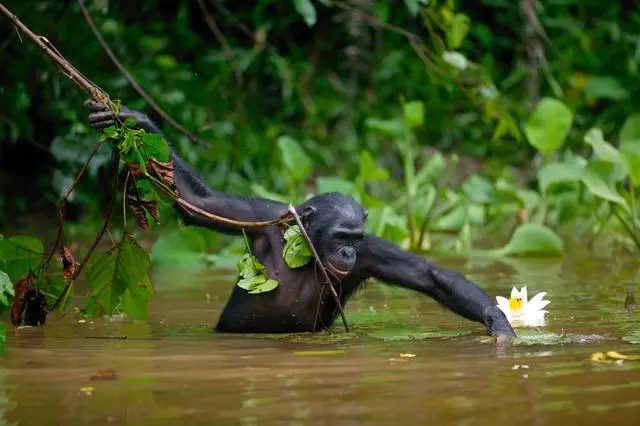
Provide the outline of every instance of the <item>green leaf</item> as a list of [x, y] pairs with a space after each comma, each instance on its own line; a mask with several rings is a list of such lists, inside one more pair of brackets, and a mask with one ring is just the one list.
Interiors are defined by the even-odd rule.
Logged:
[[620, 161], [618, 150], [605, 140], [601, 129], [597, 128], [592, 128], [584, 135], [584, 141], [592, 147], [596, 156], [600, 159], [615, 163]]
[[472, 202], [480, 204], [489, 204], [495, 201], [495, 190], [494, 186], [490, 180], [477, 174], [473, 174], [463, 182], [462, 187], [463, 192]]
[[424, 123], [424, 119], [425, 111], [423, 102], [419, 101], [411, 101], [404, 104], [404, 116], [406, 122], [410, 128], [416, 128], [422, 126]]
[[561, 184], [578, 182], [581, 180], [582, 172], [582, 167], [575, 164], [570, 164], [554, 162], [543, 165], [538, 172], [538, 181], [541, 192], [546, 194], [555, 186]]
[[416, 174], [415, 177], [415, 184], [418, 188], [425, 184], [435, 183], [444, 171], [446, 166], [444, 156], [439, 151], [430, 156], [428, 160]]
[[277, 140], [277, 144], [284, 163], [285, 165], [296, 181], [303, 181], [312, 173], [312, 162], [302, 147], [292, 138], [288, 136], [282, 136]]
[[143, 148], [146, 155], [145, 161], [152, 157], [161, 162], [169, 162], [169, 147], [162, 134], [156, 133], [150, 133], [142, 132], [141, 136], [143, 143]]
[[277, 281], [272, 279], [269, 279], [253, 287], [249, 292], [251, 294], [256, 294], [268, 292], [273, 290], [278, 286], [278, 282]]
[[[125, 313], [139, 318], [140, 311], [137, 307], [133, 309], [131, 304], [121, 306], [125, 292], [129, 291], [132, 298], [136, 295], [153, 293], [148, 274], [151, 262], [146, 252], [137, 243], [130, 234], [125, 233], [117, 246], [108, 252], [94, 255], [90, 260], [87, 266], [87, 282], [92, 294], [96, 299], [97, 306], [108, 315], [112, 315], [117, 312], [118, 308], [123, 308]], [[137, 301], [142, 300], [138, 296]]]
[[163, 235], [158, 238], [152, 247], [151, 256], [154, 266], [177, 268], [192, 268], [199, 269], [207, 266], [206, 257], [206, 246], [205, 239], [200, 229], [196, 227], [184, 227]]
[[634, 186], [636, 187], [640, 186], [640, 145], [636, 146], [629, 144], [621, 148], [620, 154], [623, 161], [626, 166], [629, 173], [630, 178]]
[[325, 176], [321, 176], [316, 179], [317, 189], [318, 194], [334, 192], [339, 192], [356, 196], [357, 192], [356, 188], [353, 182], [343, 179], [335, 177]]
[[632, 344], [640, 344], [640, 330], [636, 330], [634, 331], [628, 335], [622, 337], [622, 340]]
[[294, 5], [296, 10], [304, 19], [306, 23], [310, 28], [317, 22], [316, 10], [314, 6], [310, 0], [293, 0]]
[[453, 18], [451, 22], [451, 25], [446, 35], [449, 48], [452, 49], [456, 49], [460, 48], [469, 31], [471, 22], [469, 17], [461, 13], [457, 13]]
[[445, 215], [437, 219], [430, 227], [431, 230], [443, 232], [457, 232], [464, 226], [467, 221], [468, 215], [468, 210], [465, 205], [459, 204]]
[[582, 181], [593, 195], [601, 198], [621, 205], [627, 207], [626, 201], [617, 191], [614, 186], [616, 179], [616, 165], [610, 162], [603, 160], [593, 160], [585, 166], [581, 177]]
[[278, 285], [278, 281], [268, 278], [266, 268], [254, 256], [249, 253], [245, 253], [243, 257], [238, 261], [237, 266], [239, 272], [240, 280], [238, 281], [237, 286], [246, 290], [251, 294], [255, 294], [262, 293], [274, 290]]
[[573, 113], [565, 104], [558, 100], [550, 98], [543, 98], [538, 104], [528, 121], [525, 127], [525, 133], [531, 145], [547, 156], [555, 152], [562, 146], [567, 135], [571, 127], [573, 119]]
[[122, 311], [134, 320], [145, 320], [148, 316], [149, 310], [148, 306], [153, 296], [153, 288], [148, 276], [145, 276], [140, 284], [133, 286], [129, 286], [122, 296]]
[[283, 251], [283, 256], [288, 266], [293, 269], [306, 265], [311, 260], [312, 254], [311, 250], [297, 224], [288, 228], [284, 234], [284, 238], [286, 242]]
[[415, 327], [411, 328], [384, 328], [368, 333], [369, 336], [387, 341], [423, 340], [437, 338], [462, 336], [471, 334], [470, 330], [442, 330], [436, 327]]
[[[50, 305], [54, 304], [57, 299], [62, 295], [66, 286], [66, 282], [62, 272], [56, 272], [48, 275], [45, 281], [45, 290], [47, 303]], [[68, 291], [65, 301], [58, 306], [56, 310], [59, 312], [65, 312], [71, 305], [74, 292], [74, 286], [71, 286]]]
[[549, 228], [543, 225], [531, 224], [523, 224], [517, 228], [508, 244], [503, 248], [502, 252], [507, 255], [562, 255], [564, 251], [564, 245], [561, 239]]
[[42, 259], [44, 248], [41, 241], [32, 237], [19, 235], [8, 239], [4, 239], [0, 240], [0, 266], [12, 280], [18, 280], [26, 276], [30, 270], [36, 269]]
[[359, 176], [364, 180], [385, 180], [389, 178], [389, 175], [386, 169], [381, 168], [376, 164], [375, 160], [369, 151], [363, 151], [361, 155], [360, 160]]
[[395, 119], [385, 120], [373, 118], [367, 118], [365, 121], [365, 125], [368, 129], [377, 131], [391, 137], [398, 138], [402, 136], [404, 130], [403, 123], [400, 119]]
[[625, 121], [621, 129], [619, 138], [620, 140], [620, 149], [622, 150], [626, 148], [631, 145], [637, 146], [640, 145], [640, 114], [635, 113], [629, 116]]
[[629, 92], [625, 89], [617, 78], [610, 76], [605, 76], [603, 77], [592, 77], [586, 86], [584, 91], [586, 96], [590, 98], [600, 99], [621, 100], [629, 96]]
[[118, 131], [116, 127], [114, 126], [111, 126], [107, 127], [102, 130], [103, 134], [109, 138], [116, 139], [118, 138]]
[[11, 304], [9, 300], [8, 296], [15, 297], [14, 287], [8, 275], [4, 272], [0, 270], [0, 312], [4, 312], [10, 308]]

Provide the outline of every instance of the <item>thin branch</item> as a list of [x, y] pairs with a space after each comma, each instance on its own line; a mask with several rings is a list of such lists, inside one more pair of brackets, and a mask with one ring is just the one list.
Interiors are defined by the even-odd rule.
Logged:
[[350, 332], [349, 328], [340, 299], [335, 289], [332, 284], [325, 267], [322, 262], [309, 236], [306, 231], [298, 214], [293, 205], [289, 204], [288, 210], [295, 220], [300, 229], [301, 232], [310, 248], [318, 266], [319, 266], [325, 279], [326, 283], [332, 294], [341, 317], [344, 325], [345, 331]]
[[18, 29], [26, 34], [40, 49], [44, 51], [46, 55], [50, 57], [58, 67], [61, 72], [83, 89], [96, 101], [108, 105], [109, 96], [105, 92], [89, 80], [64, 58], [51, 43], [45, 37], [36, 35], [27, 26], [22, 23], [18, 17], [0, 2], [0, 11], [9, 18]]
[[229, 44], [226, 38], [218, 26], [213, 17], [209, 12], [206, 7], [203, 0], [196, 0], [201, 11], [205, 22], [220, 44], [227, 54], [230, 59], [232, 68], [236, 82], [239, 86], [242, 85], [242, 74], [240, 73], [233, 57], [234, 57], [231, 46]]
[[107, 55], [118, 69], [131, 85], [134, 89], [162, 118], [178, 131], [182, 133], [195, 143], [205, 146], [209, 144], [202, 140], [190, 131], [186, 129], [165, 112], [142, 88], [120, 62], [106, 42], [98, 30], [92, 18], [84, 4], [84, 0], [76, 0], [87, 22], [97, 40]]
[[109, 205], [109, 209], [102, 228], [98, 233], [87, 253], [67, 282], [60, 296], [49, 311], [52, 312], [59, 306], [61, 302], [67, 298], [70, 289], [88, 261], [95, 250], [106, 231], [113, 215], [117, 196], [117, 182], [118, 172], [119, 152], [115, 150], [112, 159], [113, 186], [112, 191], [112, 196]]

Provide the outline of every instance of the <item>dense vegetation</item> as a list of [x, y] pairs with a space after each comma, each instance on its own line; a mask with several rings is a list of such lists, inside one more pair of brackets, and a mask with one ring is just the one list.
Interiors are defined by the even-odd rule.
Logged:
[[[315, 193], [337, 190], [352, 194], [370, 210], [368, 229], [414, 250], [469, 252], [491, 235], [489, 255], [561, 254], [568, 239], [584, 240], [632, 250], [640, 250], [640, 220], [637, 207], [640, 178], [640, 119], [634, 103], [640, 62], [640, 6], [630, 2], [586, 2], [578, 0], [522, 1], [347, 0], [237, 1], [207, 0], [119, 1], [95, 0], [87, 3], [102, 35], [129, 72], [165, 112], [208, 144], [198, 145], [165, 123], [166, 138], [199, 170], [212, 187], [236, 193], [263, 196], [296, 203]], [[0, 287], [7, 289], [7, 307], [14, 296], [10, 288], [43, 260], [27, 253], [44, 253], [49, 249], [34, 237], [14, 236], [21, 232], [50, 240], [55, 233], [57, 205], [101, 135], [89, 128], [82, 102], [87, 96], [3, 18], [0, 33], [0, 219], [3, 236], [0, 247]], [[34, 31], [48, 38], [80, 71], [125, 105], [156, 116], [103, 52], [74, 1], [2, 1]], [[177, 229], [176, 215], [166, 206], [159, 205], [163, 226], [144, 234], [130, 224], [124, 233], [124, 215], [115, 213], [110, 231], [119, 242], [114, 249], [131, 253], [137, 281], [147, 280], [148, 255], [128, 237], [160, 234], [150, 257], [155, 262], [189, 262], [194, 258], [224, 265], [242, 256], [243, 242], [231, 246], [212, 233], [187, 228]], [[110, 203], [112, 148], [104, 143], [68, 203], [65, 232], [67, 241], [96, 233]], [[120, 293], [108, 296], [107, 314], [124, 306], [127, 312], [145, 316], [127, 292], [127, 283], [112, 283]], [[50, 304], [60, 295], [66, 278], [58, 265], [58, 274], [37, 276]], [[33, 231], [33, 223], [44, 223], [52, 232]], [[89, 296], [87, 312], [101, 313]], [[75, 257], [86, 255], [87, 247], [81, 244]]]

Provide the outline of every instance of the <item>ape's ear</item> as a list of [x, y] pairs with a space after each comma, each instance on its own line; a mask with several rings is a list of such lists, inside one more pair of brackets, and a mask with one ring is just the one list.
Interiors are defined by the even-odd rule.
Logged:
[[302, 219], [308, 222], [310, 220], [314, 217], [317, 212], [317, 208], [313, 206], [306, 206], [302, 211], [301, 215], [301, 219]]

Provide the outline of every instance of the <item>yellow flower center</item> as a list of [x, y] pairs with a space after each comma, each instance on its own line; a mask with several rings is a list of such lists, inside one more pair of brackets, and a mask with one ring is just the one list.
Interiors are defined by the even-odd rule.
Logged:
[[509, 306], [512, 312], [520, 311], [523, 307], [523, 300], [519, 298], [510, 298], [509, 301]]

